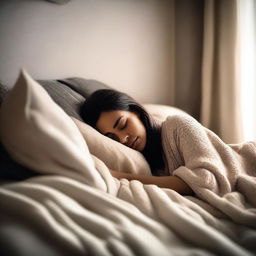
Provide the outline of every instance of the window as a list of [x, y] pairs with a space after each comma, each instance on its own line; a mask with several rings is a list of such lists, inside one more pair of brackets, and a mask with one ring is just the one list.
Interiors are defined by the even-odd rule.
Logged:
[[240, 57], [240, 69], [241, 95], [242, 113], [244, 140], [256, 140], [256, 4], [254, 0], [238, 0], [239, 29], [240, 43], [239, 49]]

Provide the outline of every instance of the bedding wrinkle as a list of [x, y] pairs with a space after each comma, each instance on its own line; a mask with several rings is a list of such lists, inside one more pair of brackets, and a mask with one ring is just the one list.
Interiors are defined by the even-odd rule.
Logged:
[[2, 214], [4, 213], [8, 216], [27, 224], [29, 227], [30, 225], [34, 226], [34, 231], [42, 236], [47, 238], [48, 243], [54, 241], [54, 246], [58, 247], [63, 253], [63, 255], [68, 255], [68, 253], [74, 253], [74, 255], [82, 255], [81, 250], [83, 250], [83, 246], [77, 236], [64, 227], [59, 224], [43, 204], [27, 196], [12, 190], [12, 188], [5, 187], [7, 188], [0, 188], [0, 196], [1, 200], [0, 207]]
[[[173, 202], [174, 201], [169, 201], [167, 195], [163, 193], [152, 193], [153, 186], [149, 191], [153, 200], [157, 210], [161, 210], [159, 214], [169, 227], [176, 232], [184, 239], [189, 242], [193, 242], [193, 244], [200, 244], [204, 241], [204, 248], [207, 249], [214, 247], [216, 252], [222, 255], [243, 255], [244, 251], [239, 248], [233, 241], [228, 238], [224, 236], [219, 233], [213, 228], [207, 225], [199, 224], [197, 220], [193, 218], [191, 218], [191, 214], [187, 214], [186, 212], [182, 211], [181, 207]], [[168, 213], [170, 213], [170, 207], [172, 210], [172, 216], [164, 216]], [[181, 229], [186, 230], [186, 232], [182, 232]], [[230, 251], [225, 249], [229, 247]], [[161, 204], [161, 208], [157, 206]], [[156, 186], [154, 189], [158, 189]], [[167, 221], [169, 219], [173, 221]], [[196, 236], [193, 234], [197, 234]], [[227, 247], [225, 246], [229, 244]]]
[[[120, 237], [116, 229], [114, 229], [110, 221], [103, 218], [99, 215], [95, 217], [92, 215], [90, 210], [84, 208], [76, 201], [62, 193], [57, 190], [45, 185], [36, 185], [32, 183], [28, 183], [24, 184], [21, 184], [19, 188], [15, 188], [14, 191], [26, 196], [33, 195], [29, 197], [35, 201], [41, 200], [44, 204], [47, 209], [55, 219], [56, 221], [61, 222], [67, 226], [71, 228], [77, 224], [74, 222], [78, 222], [80, 226], [87, 226], [88, 232], [95, 233], [98, 237], [103, 239], [106, 235], [110, 233], [117, 238]], [[90, 226], [95, 227], [91, 230]], [[63, 216], [59, 216], [60, 213]]]
[[255, 194], [256, 194], [255, 190], [256, 184], [256, 178], [254, 177], [249, 177], [245, 175], [239, 175], [237, 181], [236, 187], [237, 191], [238, 191], [243, 194], [247, 202], [248, 201], [255, 209], [256, 207], [256, 198]]
[[145, 184], [144, 186], [141, 182], [134, 180], [130, 182], [130, 187], [134, 201], [135, 205], [140, 209], [143, 209], [143, 214], [144, 212], [147, 216], [152, 217], [155, 215], [153, 214], [155, 210], [151, 201], [150, 197], [149, 197], [147, 192], [145, 189]]
[[[134, 219], [138, 225], [145, 222], [146, 220], [140, 210], [132, 204], [127, 203], [125, 196], [120, 200], [113, 196], [103, 192], [101, 193], [97, 190], [80, 182], [70, 179], [66, 177], [50, 176], [40, 177], [40, 179], [30, 179], [31, 183], [45, 184], [62, 192], [62, 193], [66, 193], [73, 198], [83, 206], [89, 209], [92, 209], [102, 215], [101, 209], [104, 209], [108, 205], [112, 206], [105, 213], [108, 219], [116, 220], [116, 218], [113, 214], [116, 208], [117, 212], [122, 212], [131, 219]], [[153, 230], [159, 227], [159, 223], [152, 223], [149, 217], [147, 224], [151, 226]], [[126, 180], [122, 178], [121, 183], [126, 183], [126, 186], [130, 183]], [[87, 197], [83, 197], [86, 192]], [[161, 228], [159, 231], [163, 231]], [[141, 182], [139, 185], [142, 186]], [[112, 200], [114, 198], [117, 200]]]

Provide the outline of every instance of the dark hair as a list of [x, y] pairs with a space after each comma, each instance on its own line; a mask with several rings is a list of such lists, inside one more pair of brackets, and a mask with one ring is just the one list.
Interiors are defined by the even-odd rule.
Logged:
[[164, 165], [162, 144], [161, 141], [161, 137], [160, 126], [157, 125], [154, 120], [146, 110], [130, 96], [124, 93], [115, 90], [107, 89], [102, 89], [96, 91], [88, 97], [82, 105], [80, 110], [80, 114], [82, 118], [86, 123], [95, 128], [101, 112], [104, 112], [118, 110], [122, 110], [134, 112], [138, 114], [142, 122], [145, 127], [147, 134], [147, 139], [145, 147], [142, 153], [150, 165], [151, 169], [153, 175], [161, 175], [161, 171], [163, 171]]

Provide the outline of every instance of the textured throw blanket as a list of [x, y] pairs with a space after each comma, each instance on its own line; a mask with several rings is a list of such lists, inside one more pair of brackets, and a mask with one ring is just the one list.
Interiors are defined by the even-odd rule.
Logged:
[[[33, 236], [38, 238], [53, 251], [52, 255], [173, 255], [254, 255], [256, 251], [256, 212], [255, 195], [256, 191], [255, 174], [255, 143], [250, 143], [237, 146], [226, 145], [215, 135], [190, 118], [169, 117], [163, 125], [163, 139], [169, 171], [185, 180], [195, 192], [195, 196], [183, 196], [170, 189], [161, 189], [154, 185], [144, 185], [138, 181], [118, 180], [111, 176], [107, 167], [103, 162], [88, 153], [84, 156], [84, 164], [86, 171], [81, 172], [81, 179], [74, 179], [70, 176], [60, 176], [61, 171], [56, 175], [46, 175], [29, 179], [25, 181], [0, 186], [0, 215], [9, 217], [10, 221], [0, 225], [0, 229], [12, 227], [12, 235], [15, 231], [14, 220], [33, 232]], [[35, 246], [30, 242], [30, 247]], [[93, 158], [94, 165], [91, 164]]]
[[198, 197], [206, 202], [219, 211], [224, 215], [237, 223], [250, 226], [256, 228], [256, 142], [250, 142], [234, 145], [227, 145], [214, 133], [204, 127], [194, 119], [187, 115], [171, 116], [163, 123], [162, 130], [162, 140], [169, 172], [173, 175], [176, 175], [186, 182], [194, 191]]

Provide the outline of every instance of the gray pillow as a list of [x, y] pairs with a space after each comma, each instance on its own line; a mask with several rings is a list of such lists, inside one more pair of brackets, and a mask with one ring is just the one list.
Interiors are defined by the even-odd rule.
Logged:
[[64, 84], [68, 86], [81, 95], [86, 99], [87, 98], [95, 91], [101, 89], [112, 89], [109, 86], [99, 81], [91, 79], [87, 79], [74, 77], [73, 78], [69, 78], [60, 80], [58, 80], [59, 82]]
[[8, 91], [8, 90], [7, 86], [6, 86], [0, 82], [0, 106], [1, 104], [3, 100], [3, 99]]
[[75, 91], [71, 88], [62, 83], [61, 83], [56, 80], [38, 80], [37, 82], [43, 86], [44, 88], [55, 102], [69, 115], [81, 120], [81, 118], [79, 114], [79, 109], [81, 104], [84, 102], [85, 98], [80, 94]]

